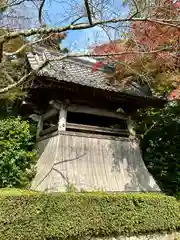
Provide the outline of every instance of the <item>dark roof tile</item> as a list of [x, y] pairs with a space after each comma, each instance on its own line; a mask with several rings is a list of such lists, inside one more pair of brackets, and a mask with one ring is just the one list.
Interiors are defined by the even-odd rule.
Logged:
[[[71, 82], [82, 85], [94, 88], [110, 91], [118, 92], [122, 92], [137, 96], [141, 96], [148, 97], [149, 95], [145, 93], [137, 83], [134, 83], [131, 85], [123, 87], [119, 82], [110, 83], [107, 77], [107, 73], [99, 70], [97, 71], [92, 71], [92, 66], [97, 60], [90, 58], [86, 58], [74, 57], [72, 58], [67, 58], [63, 60], [56, 60], [51, 62], [39, 72], [39, 75], [46, 76], [53, 78], [57, 81], [62, 81]], [[40, 63], [46, 58], [50, 60], [55, 58], [61, 57], [61, 53], [49, 50], [45, 48], [41, 47], [35, 47], [32, 52], [27, 53], [27, 57], [31, 67], [33, 69], [37, 68]]]

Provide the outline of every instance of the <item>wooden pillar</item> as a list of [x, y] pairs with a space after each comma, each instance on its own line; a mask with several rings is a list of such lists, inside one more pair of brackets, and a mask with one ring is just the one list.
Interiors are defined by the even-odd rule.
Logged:
[[127, 123], [128, 130], [130, 135], [130, 138], [134, 139], [135, 137], [136, 139], [136, 133], [134, 129], [133, 124], [131, 117], [132, 116], [128, 116]]
[[39, 118], [37, 126], [36, 139], [38, 139], [42, 130], [43, 130], [43, 117], [41, 116], [39, 116]]
[[66, 109], [65, 104], [62, 103], [60, 107], [59, 114], [58, 130], [58, 132], [63, 131], [67, 130], [66, 129], [67, 112], [67, 107]]

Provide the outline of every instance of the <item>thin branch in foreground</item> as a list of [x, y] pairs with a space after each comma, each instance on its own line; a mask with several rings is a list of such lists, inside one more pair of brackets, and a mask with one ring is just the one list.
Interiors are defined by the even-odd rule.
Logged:
[[[18, 81], [2, 89], [0, 89], [0, 94], [3, 94], [7, 92], [12, 89], [17, 87], [24, 83], [26, 83], [31, 80], [32, 80], [32, 77], [47, 65], [50, 61], [48, 59], [46, 60], [37, 67], [37, 68], [33, 70], [29, 73], [24, 76]], [[58, 59], [61, 60], [67, 57], [67, 55], [65, 55], [60, 58]]]
[[86, 10], [87, 15], [89, 22], [90, 26], [91, 25], [93, 24], [92, 20], [91, 13], [89, 5], [88, 0], [84, 0], [84, 2]]
[[[131, 51], [127, 51], [116, 53], [98, 54], [87, 53], [81, 54], [66, 54], [63, 56], [56, 58], [51, 59], [47, 59], [35, 69], [33, 70], [28, 74], [24, 76], [18, 81], [2, 89], [0, 89], [0, 94], [1, 94], [5, 93], [14, 88], [22, 84], [31, 80], [33, 76], [46, 66], [50, 62], [63, 60], [64, 58], [79, 57], [103, 57], [114, 56], [132, 54], [141, 54], [139, 55], [155, 54], [164, 51], [168, 51], [173, 50], [172, 47], [168, 47], [170, 48], [165, 48], [157, 50], [147, 52]], [[12, 78], [11, 81], [12, 83]]]
[[4, 9], [16, 6], [21, 4], [25, 2], [27, 0], [22, 0], [18, 2], [15, 1], [10, 4], [8, 4], [0, 5], [0, 11], [4, 10]]
[[[112, 53], [98, 54], [88, 53], [84, 53], [80, 54], [82, 53], [73, 54], [69, 53], [66, 57], [68, 58], [75, 57], [103, 57], [114, 56], [133, 54], [146, 55], [150, 54], [154, 54], [165, 51], [171, 51], [172, 53], [173, 48], [171, 47], [166, 47], [168, 48], [164, 48], [152, 51], [145, 52], [137, 51], [125, 51], [116, 53]], [[59, 58], [55, 58], [51, 60], [48, 61], [55, 61], [59, 60]]]
[[0, 64], [2, 62], [3, 56], [3, 51], [4, 45], [2, 41], [0, 41]]
[[31, 77], [34, 75], [40, 70], [48, 64], [48, 61], [43, 62], [38, 68], [37, 68], [33, 70], [28, 74], [22, 77], [19, 81], [12, 84], [2, 89], [0, 89], [0, 94], [3, 94], [14, 88], [15, 88], [24, 83], [28, 81], [26, 80], [31, 80]]
[[[171, 51], [171, 54], [174, 49], [174, 47], [166, 47], [161, 49], [150, 51], [126, 51], [114, 53], [97, 54], [89, 53], [77, 53], [75, 54], [71, 53], [66, 56], [67, 57], [102, 57], [115, 56], [122, 55], [135, 54], [144, 55], [151, 54], [155, 54], [161, 52], [167, 51]], [[19, 54], [20, 52], [24, 50], [28, 47], [32, 46], [51, 37], [51, 35], [50, 35], [45, 38], [37, 39], [39, 40], [29, 43], [25, 44], [19, 48], [19, 49], [14, 52], [3, 52], [3, 55], [6, 56], [11, 56]]]
[[136, 0], [132, 0], [133, 4], [135, 5], [136, 11], [130, 18], [133, 18], [140, 12], [138, 6], [138, 2], [137, 4]]
[[50, 38], [53, 34], [50, 34], [50, 35], [44, 38], [39, 39], [33, 42], [29, 42], [23, 45], [17, 50], [14, 52], [3, 52], [3, 55], [6, 56], [11, 56], [19, 54], [21, 52], [26, 49], [26, 48], [34, 45]]
[[85, 17], [85, 15], [83, 15], [79, 17], [71, 22], [71, 25], [75, 24], [76, 22]]
[[46, 0], [42, 0], [42, 2], [39, 8], [39, 13], [38, 15], [40, 26], [44, 25], [43, 24], [43, 8]]
[[114, 23], [114, 24], [119, 22], [146, 21], [157, 23], [163, 25], [171, 26], [180, 29], [180, 25], [179, 21], [170, 20], [160, 19], [137, 18], [136, 18], [115, 18], [107, 20], [93, 22], [92, 24], [88, 23], [71, 24], [63, 27], [59, 27], [49, 28], [44, 27], [36, 28], [18, 32], [11, 32], [4, 35], [0, 37], [0, 41], [4, 43], [5, 42], [9, 41], [11, 39], [15, 38], [19, 36], [23, 36], [25, 37], [32, 36], [37, 34], [41, 34], [58, 33], [65, 32], [69, 30], [79, 30], [91, 28], [100, 25], [104, 25], [110, 23]]
[[4, 70], [2, 71], [7, 79], [10, 83], [14, 84], [14, 82], [13, 78], [9, 75], [7, 71]]

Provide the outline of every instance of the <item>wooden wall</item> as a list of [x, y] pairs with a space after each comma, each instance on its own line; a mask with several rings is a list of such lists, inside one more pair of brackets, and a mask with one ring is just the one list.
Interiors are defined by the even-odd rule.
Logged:
[[90, 135], [79, 133], [64, 132], [64, 133], [38, 141], [37, 147], [39, 150], [39, 159], [37, 165], [37, 174], [32, 184], [32, 189], [51, 192], [58, 191], [66, 191], [72, 185], [77, 189], [90, 191], [94, 190], [115, 191], [121, 192], [134, 191], [160, 191], [160, 190], [153, 178], [147, 170], [143, 162], [138, 144], [135, 140], [131, 141], [127, 138], [118, 138], [96, 135]]

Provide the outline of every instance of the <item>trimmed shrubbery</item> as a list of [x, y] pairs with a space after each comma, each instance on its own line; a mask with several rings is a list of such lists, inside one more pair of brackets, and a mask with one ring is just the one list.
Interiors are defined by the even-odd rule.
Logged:
[[86, 236], [109, 236], [124, 235], [147, 234], [165, 231], [174, 231], [180, 229], [180, 204], [175, 198], [166, 196], [162, 194], [146, 193], [109, 194], [99, 193], [66, 193], [50, 194], [31, 192], [13, 189], [15, 190], [2, 189], [0, 192], [0, 240], [17, 240], [37, 240], [44, 239], [48, 240], [69, 239], [79, 239]]

